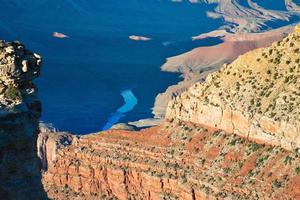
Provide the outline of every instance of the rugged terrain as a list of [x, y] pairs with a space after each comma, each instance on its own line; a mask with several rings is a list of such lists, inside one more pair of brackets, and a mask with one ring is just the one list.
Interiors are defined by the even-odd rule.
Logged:
[[[64, 141], [65, 145], [59, 145], [54, 152], [52, 140], [48, 138], [47, 146], [52, 148], [47, 150], [48, 170], [44, 173], [43, 178], [46, 191], [51, 199], [182, 199], [263, 199], [300, 199], [300, 154], [299, 150], [288, 151], [278, 146], [274, 147], [245, 139], [233, 134], [227, 135], [225, 132], [203, 126], [173, 121], [160, 126], [144, 130], [140, 132], [118, 131], [113, 130], [98, 134], [79, 137], [63, 134], [55, 141]], [[50, 137], [58, 137], [58, 134], [50, 134]]]
[[299, 106], [300, 40], [300, 27], [296, 26], [295, 31], [281, 41], [273, 43], [270, 47], [255, 50], [241, 56], [231, 64], [225, 65], [218, 71], [208, 76], [204, 83], [197, 83], [188, 90], [169, 102], [165, 122], [158, 126], [140, 131], [128, 131], [114, 130], [83, 136], [75, 136], [65, 133], [43, 133], [39, 135], [38, 146], [39, 154], [44, 166], [43, 181], [44, 187], [51, 199], [189, 199], [194, 200], [201, 199], [300, 199], [300, 179]]
[[32, 80], [39, 76], [41, 61], [41, 57], [28, 51], [23, 45], [18, 42], [7, 43], [0, 40], [0, 181], [0, 199], [44, 199], [46, 195], [41, 184], [41, 178], [39, 164], [40, 163], [36, 155], [35, 143], [37, 138], [41, 105], [37, 94], [37, 90]]
[[281, 41], [273, 43], [270, 47], [258, 49], [241, 56], [232, 63], [224, 66], [217, 72], [210, 74], [203, 84], [199, 83], [192, 86], [189, 90], [170, 102], [166, 115], [168, 119], [178, 119], [191, 122], [204, 124], [238, 134], [245, 137], [258, 138], [276, 145], [280, 145], [288, 149], [300, 148], [299, 121], [299, 92], [300, 86], [299, 82], [300, 68], [300, 29], [298, 25], [293, 33]]
[[257, 32], [269, 26], [271, 21], [282, 21], [286, 24], [295, 19], [295, 17], [299, 17], [299, 4], [294, 0], [280, 0], [275, 3], [283, 4], [282, 8], [273, 9], [271, 8], [265, 8], [261, 6], [259, 1], [247, 0], [199, 0], [199, 2], [213, 3], [217, 5], [217, 6], [213, 12], [208, 12], [208, 16], [214, 18], [222, 18], [228, 23], [223, 27], [227, 30], [229, 30], [232, 32]]
[[[290, 32], [291, 28], [295, 22], [299, 21], [300, 13], [299, 2], [291, 0], [279, 0], [275, 3], [281, 6], [277, 10], [260, 6], [261, 2], [250, 0], [190, 0], [191, 3], [203, 3], [216, 5], [214, 11], [207, 11], [208, 17], [224, 20], [224, 25], [217, 30], [197, 36], [192, 37], [193, 40], [212, 38], [219, 38], [223, 41], [218, 45], [206, 47], [199, 47], [183, 54], [168, 58], [166, 62], [162, 67], [163, 71], [182, 73], [184, 80], [175, 85], [171, 86], [163, 93], [159, 94], [156, 98], [153, 110], [154, 118], [164, 118], [166, 109], [167, 103], [174, 95], [180, 94], [195, 83], [203, 80], [208, 74], [217, 70], [222, 64], [231, 62], [244, 53], [257, 48], [269, 46], [272, 42], [280, 40]], [[180, 2], [183, 0], [174, 0], [174, 2]], [[279, 28], [274, 30], [269, 29]]]
[[166, 63], [161, 67], [163, 71], [181, 73], [183, 76], [184, 80], [175, 85], [171, 86], [163, 93], [159, 94], [156, 98], [155, 104], [153, 108], [153, 114], [158, 118], [163, 118], [165, 115], [167, 103], [175, 95], [179, 95], [197, 82], [204, 80], [207, 75], [219, 69], [222, 64], [231, 62], [241, 55], [249, 51], [258, 48], [270, 46], [275, 41], [280, 40], [293, 30], [293, 26], [288, 26], [277, 29], [260, 33], [238, 33], [234, 34], [223, 31], [217, 31], [194, 37], [195, 40], [213, 37], [217, 37], [221, 38], [223, 42], [217, 45], [205, 47], [199, 47], [180, 55], [168, 58]]

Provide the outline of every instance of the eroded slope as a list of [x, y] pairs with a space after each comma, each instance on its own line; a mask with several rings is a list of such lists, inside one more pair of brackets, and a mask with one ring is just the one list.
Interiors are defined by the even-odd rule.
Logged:
[[78, 138], [74, 137], [72, 143], [67, 146], [62, 145], [56, 150], [55, 159], [49, 162], [49, 167], [43, 176], [44, 184], [50, 198], [55, 199], [178, 199], [189, 199], [193, 200], [216, 199], [300, 199], [300, 193], [300, 155], [298, 150], [290, 152], [280, 147], [274, 147], [247, 140], [232, 134], [228, 136], [224, 131], [177, 121], [156, 127], [144, 130], [140, 132], [118, 131], [110, 131]]
[[167, 119], [177, 119], [197, 123], [204, 124], [222, 129], [229, 133], [233, 132], [242, 136], [261, 140], [274, 145], [279, 145], [288, 149], [300, 148], [300, 114], [300, 92], [300, 29], [298, 25], [293, 33], [281, 41], [273, 43], [270, 47], [258, 49], [247, 53], [236, 60], [231, 64], [223, 66], [219, 71], [209, 75], [205, 83], [198, 83], [193, 86], [187, 91], [169, 103], [166, 115]]

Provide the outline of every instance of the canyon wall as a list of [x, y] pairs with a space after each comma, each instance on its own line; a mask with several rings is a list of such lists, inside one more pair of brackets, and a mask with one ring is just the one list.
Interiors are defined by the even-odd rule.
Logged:
[[229, 133], [235, 133], [241, 136], [264, 141], [273, 145], [279, 145], [289, 150], [300, 148], [300, 129], [299, 106], [300, 100], [299, 95], [300, 83], [299, 85], [300, 65], [300, 34], [299, 25], [295, 29], [295, 31], [281, 41], [273, 43], [270, 47], [258, 49], [247, 53], [237, 59], [233, 63], [224, 66], [217, 72], [210, 74], [204, 83], [198, 83], [193, 86], [186, 92], [177, 97], [169, 103], [166, 114], [166, 118], [170, 120], [175, 119], [196, 123], [203, 124], [224, 130]]
[[71, 139], [65, 140], [66, 134], [45, 133], [42, 137], [47, 137], [48, 139], [43, 146], [54, 147], [50, 144], [55, 143], [57, 148], [45, 148], [48, 159], [48, 170], [43, 173], [43, 182], [50, 199], [115, 199], [126, 200], [130, 199], [149, 200], [159, 200], [163, 199], [174, 200], [184, 200], [227, 199], [233, 200], [248, 199], [264, 199], [295, 200], [300, 198], [300, 150], [290, 152], [278, 146], [274, 147], [245, 139], [233, 134], [229, 135], [222, 131], [213, 128], [173, 120], [153, 128], [143, 130], [139, 132], [121, 131], [114, 130], [80, 137], [75, 136]]
[[39, 76], [41, 60], [40, 56], [29, 52], [23, 45], [18, 42], [7, 43], [0, 40], [0, 199], [21, 199], [46, 199], [46, 194], [43, 189], [41, 182], [41, 178], [39, 164], [40, 163], [36, 155], [36, 140], [38, 132], [39, 119], [41, 111], [41, 105], [37, 94], [37, 90], [32, 80]]

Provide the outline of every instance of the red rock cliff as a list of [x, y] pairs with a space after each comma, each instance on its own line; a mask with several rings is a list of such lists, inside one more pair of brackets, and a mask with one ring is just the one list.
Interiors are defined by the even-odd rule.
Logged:
[[[193, 200], [216, 199], [300, 199], [300, 151], [296, 150], [291, 152], [279, 147], [273, 147], [245, 139], [232, 134], [228, 135], [224, 132], [214, 129], [175, 121], [139, 132], [119, 131], [109, 131], [98, 134], [79, 137], [73, 136], [72, 142], [61, 145], [54, 152], [51, 148], [49, 154], [55, 155], [55, 159], [49, 159], [48, 169], [43, 176], [44, 185], [50, 198], [55, 199], [168, 199], [189, 199]], [[55, 136], [54, 142], [61, 141]], [[53, 143], [51, 139], [47, 142]]]

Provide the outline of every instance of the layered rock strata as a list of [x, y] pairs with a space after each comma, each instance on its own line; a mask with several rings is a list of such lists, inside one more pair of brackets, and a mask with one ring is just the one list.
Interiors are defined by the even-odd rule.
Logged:
[[273, 145], [278, 145], [290, 150], [300, 148], [300, 124], [299, 111], [300, 99], [299, 94], [300, 86], [299, 82], [300, 68], [300, 34], [299, 25], [295, 29], [295, 31], [281, 41], [273, 43], [270, 47], [258, 49], [247, 53], [228, 65], [224, 65], [219, 71], [209, 75], [204, 83], [198, 83], [193, 86], [186, 92], [177, 97], [169, 103], [166, 115], [166, 119], [176, 119], [196, 123], [203, 124], [224, 130], [229, 133], [235, 133], [243, 137], [262, 140]]
[[[135, 199], [147, 200], [173, 199], [199, 200], [212, 199], [300, 199], [300, 151], [296, 150], [291, 152], [279, 147], [274, 147], [246, 139], [232, 134], [228, 135], [224, 132], [216, 129], [177, 121], [173, 121], [160, 126], [136, 132], [113, 130], [96, 134], [78, 137], [73, 136], [72, 142], [67, 144], [64, 142], [56, 148], [45, 148], [46, 154], [52, 154], [52, 159], [48, 159], [48, 169], [43, 176], [43, 180], [46, 191], [51, 199], [118, 199], [122, 200]], [[47, 147], [52, 143], [60, 143], [62, 136], [57, 137], [52, 134], [48, 137]]]
[[36, 140], [38, 132], [39, 120], [41, 109], [41, 105], [37, 94], [37, 90], [32, 80], [39, 76], [41, 61], [41, 57], [28, 51], [24, 46], [18, 42], [7, 43], [0, 40], [0, 199], [42, 199], [46, 198], [41, 182], [39, 163], [40, 163], [36, 155]]

